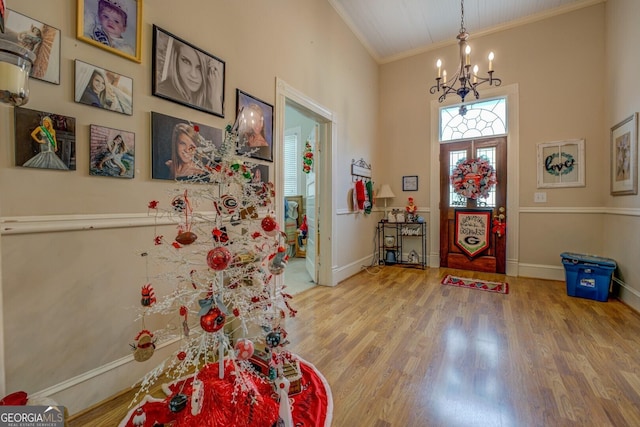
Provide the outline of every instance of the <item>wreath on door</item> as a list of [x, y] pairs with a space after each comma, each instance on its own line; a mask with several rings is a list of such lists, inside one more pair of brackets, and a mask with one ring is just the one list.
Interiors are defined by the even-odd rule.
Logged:
[[491, 190], [497, 183], [495, 170], [486, 157], [480, 157], [475, 159], [462, 159], [458, 161], [450, 176], [450, 181], [453, 187], [455, 193], [471, 199], [487, 198]]

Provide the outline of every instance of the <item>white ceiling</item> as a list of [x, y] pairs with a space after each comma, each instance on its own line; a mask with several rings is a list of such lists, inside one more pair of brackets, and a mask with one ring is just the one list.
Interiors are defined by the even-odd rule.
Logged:
[[[461, 0], [328, 0], [329, 2], [378, 62], [383, 63], [409, 56], [454, 42], [460, 28], [461, 20]], [[464, 23], [471, 40], [476, 36], [555, 15], [606, 1], [607, 0], [466, 0], [464, 4]]]

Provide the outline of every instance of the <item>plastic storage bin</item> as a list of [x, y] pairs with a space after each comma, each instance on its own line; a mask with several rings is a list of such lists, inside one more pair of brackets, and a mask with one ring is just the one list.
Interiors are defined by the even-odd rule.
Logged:
[[570, 296], [585, 298], [607, 302], [613, 273], [617, 266], [615, 261], [611, 259], [596, 256], [565, 252], [561, 254], [562, 260], [565, 270], [567, 293]]

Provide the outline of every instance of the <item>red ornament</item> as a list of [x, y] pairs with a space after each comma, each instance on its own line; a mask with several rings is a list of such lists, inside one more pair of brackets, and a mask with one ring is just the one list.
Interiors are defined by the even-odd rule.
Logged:
[[275, 219], [270, 215], [266, 215], [261, 222], [261, 226], [265, 233], [270, 236], [274, 236], [277, 232], [278, 225]]
[[177, 354], [177, 358], [182, 361], [183, 360], [186, 358], [186, 353], [183, 351], [182, 351]]
[[185, 245], [189, 245], [197, 240], [197, 235], [192, 232], [189, 231], [185, 232], [179, 233], [175, 239], [178, 243]]
[[254, 351], [254, 346], [253, 342], [247, 339], [242, 338], [237, 341], [235, 348], [238, 360], [247, 360], [253, 355]]
[[193, 128], [195, 132], [199, 132], [199, 127], [198, 125], [194, 125]]
[[150, 209], [156, 209], [158, 205], [159, 202], [155, 200], [153, 200], [149, 202], [148, 207]]
[[204, 315], [200, 319], [200, 324], [203, 330], [207, 332], [215, 332], [221, 329], [224, 325], [226, 317], [217, 307], [213, 307]]
[[214, 270], [219, 271], [223, 270], [227, 268], [232, 258], [231, 254], [227, 248], [223, 247], [216, 247], [208, 252], [207, 257], [207, 262], [208, 266]]

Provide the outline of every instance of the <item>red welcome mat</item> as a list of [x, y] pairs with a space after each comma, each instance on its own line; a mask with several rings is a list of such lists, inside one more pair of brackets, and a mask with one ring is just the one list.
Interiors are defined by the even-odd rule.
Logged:
[[507, 294], [508, 292], [508, 283], [504, 282], [494, 282], [481, 280], [477, 279], [457, 277], [458, 276], [446, 275], [440, 284], [481, 290], [498, 293]]

